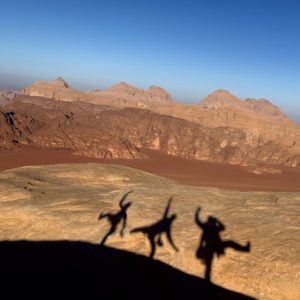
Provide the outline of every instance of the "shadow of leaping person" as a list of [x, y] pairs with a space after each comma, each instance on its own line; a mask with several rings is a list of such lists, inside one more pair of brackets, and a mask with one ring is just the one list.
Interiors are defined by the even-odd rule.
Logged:
[[120, 231], [120, 234], [122, 238], [124, 234], [124, 230], [126, 226], [127, 216], [127, 209], [131, 206], [131, 202], [124, 203], [124, 202], [129, 194], [133, 192], [133, 190], [131, 190], [123, 195], [123, 196], [119, 202], [120, 209], [119, 212], [115, 213], [116, 214], [110, 213], [105, 213], [101, 212], [98, 218], [98, 220], [100, 220], [104, 218], [107, 218], [110, 223], [110, 228], [109, 230], [103, 238], [100, 244], [104, 245], [108, 237], [113, 234], [116, 230], [118, 225], [122, 222], [122, 227]]
[[200, 260], [202, 260], [206, 267], [205, 274], [205, 279], [210, 282], [211, 276], [212, 263], [215, 253], [218, 257], [225, 254], [225, 248], [231, 248], [238, 251], [246, 252], [250, 252], [250, 242], [243, 246], [231, 240], [222, 240], [220, 236], [220, 232], [225, 230], [225, 226], [216, 218], [210, 215], [206, 223], [201, 222], [199, 215], [201, 209], [200, 207], [196, 210], [195, 217], [195, 222], [203, 231], [198, 249], [197, 248], [196, 257]]
[[177, 218], [176, 214], [172, 214], [171, 216], [168, 216], [169, 211], [170, 207], [173, 197], [171, 197], [168, 202], [167, 206], [165, 210], [162, 218], [157, 222], [151, 225], [142, 227], [134, 228], [136, 229], [131, 230], [131, 233], [141, 232], [145, 235], [146, 235], [149, 240], [151, 249], [149, 257], [152, 258], [154, 257], [156, 249], [156, 245], [161, 246], [163, 246], [162, 238], [162, 234], [165, 233], [168, 240], [170, 244], [176, 252], [178, 249], [174, 243], [172, 239], [171, 232], [171, 228], [173, 221]]

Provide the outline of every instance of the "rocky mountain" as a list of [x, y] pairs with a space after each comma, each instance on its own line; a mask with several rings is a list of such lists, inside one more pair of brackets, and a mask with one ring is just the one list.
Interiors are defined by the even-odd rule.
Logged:
[[[23, 126], [21, 137], [15, 138], [18, 134], [16, 129], [8, 128], [2, 138], [2, 145], [6, 139], [10, 140], [9, 145], [14, 145], [13, 140], [23, 143], [29, 143], [27, 137], [32, 144], [56, 147], [64, 147], [72, 149], [79, 154], [93, 157], [132, 158], [145, 157], [140, 148], [146, 147], [163, 151], [169, 154], [191, 159], [198, 159], [210, 161], [227, 162], [237, 164], [250, 164], [258, 162], [265, 162], [275, 164], [284, 164], [296, 167], [300, 166], [300, 126], [294, 123], [277, 107], [267, 100], [263, 99], [250, 99], [242, 100], [225, 90], [218, 90], [209, 95], [198, 105], [187, 105], [174, 102], [167, 92], [161, 88], [153, 86], [146, 90], [135, 87], [123, 82], [114, 85], [107, 89], [88, 92], [81, 92], [71, 88], [61, 77], [49, 82], [38, 81], [23, 91], [25, 95], [18, 98], [14, 103], [6, 105], [5, 109], [2, 113], [2, 123], [7, 122], [4, 115], [14, 111], [13, 120], [15, 124], [22, 114], [34, 119], [31, 124]], [[29, 136], [25, 131], [38, 121], [38, 129], [31, 130]], [[28, 120], [21, 120], [25, 125]]]
[[67, 101], [78, 101], [83, 98], [81, 92], [71, 88], [69, 86], [60, 76], [56, 79], [51, 81], [45, 81], [39, 80], [35, 82], [29, 87], [24, 88], [23, 90], [23, 94], [33, 96], [44, 97], [52, 99]]
[[266, 99], [254, 99], [248, 98], [244, 100], [244, 102], [249, 110], [259, 113], [263, 115], [267, 115], [277, 117], [283, 118], [287, 118], [287, 116], [276, 106]]
[[240, 128], [235, 128], [226, 126], [214, 127], [208, 127], [176, 117], [160, 114], [150, 110], [135, 108], [119, 108], [111, 106], [98, 105], [82, 102], [68, 102], [28, 96], [21, 96], [3, 108], [1, 112], [1, 121], [0, 134], [2, 147], [13, 147], [18, 144], [32, 145], [74, 150], [75, 154], [91, 157], [102, 158], [135, 158], [146, 157], [141, 148], [148, 148], [162, 151], [170, 155], [191, 159], [247, 165], [260, 162], [276, 164], [284, 164], [297, 167], [299, 163], [299, 152], [296, 151], [297, 147], [287, 146], [276, 140], [261, 140], [250, 143], [246, 132]]
[[[110, 99], [115, 102], [119, 100], [122, 104], [130, 106], [135, 106], [143, 108], [148, 108], [156, 104], [164, 104], [173, 103], [171, 97], [166, 91], [161, 88], [156, 86], [151, 86], [148, 90], [140, 89], [142, 88], [137, 88], [124, 82], [116, 84], [105, 90], [99, 90], [89, 93], [89, 95], [93, 95], [95, 98], [99, 98], [99, 101], [102, 99]], [[92, 102], [97, 103], [98, 101], [94, 101]]]
[[97, 90], [89, 92], [83, 92], [70, 88], [68, 84], [60, 77], [52, 81], [47, 82], [43, 81], [37, 81], [30, 86], [24, 89], [23, 94], [31, 96], [37, 96], [66, 101], [83, 101], [96, 104], [103, 104], [119, 106], [127, 106], [134, 107], [149, 108], [155, 105], [172, 103], [173, 101], [168, 93], [160, 87], [152, 86], [146, 90], [138, 88], [123, 82], [116, 84], [104, 90]]
[[106, 89], [86, 92], [82, 92], [71, 88], [65, 80], [60, 77], [51, 81], [36, 81], [30, 86], [23, 89], [24, 95], [32, 96], [36, 96], [65, 101], [79, 101], [97, 104], [102, 104], [123, 107], [137, 107], [158, 110], [162, 108], [165, 114], [169, 109], [168, 114], [173, 114], [179, 117], [185, 116], [178, 111], [191, 108], [198, 113], [209, 110], [217, 110], [221, 109], [226, 112], [237, 111], [246, 114], [250, 112], [253, 114], [249, 117], [258, 117], [256, 118], [268, 117], [279, 120], [283, 120], [291, 123], [287, 116], [276, 106], [266, 99], [258, 99], [248, 98], [243, 101], [229, 92], [223, 89], [217, 90], [210, 94], [197, 105], [190, 106], [177, 103], [172, 99], [169, 93], [160, 87], [152, 86], [146, 90], [132, 86], [124, 82], [117, 83]]
[[260, 99], [246, 98], [244, 101], [233, 95], [229, 92], [225, 90], [221, 89], [210, 94], [198, 104], [202, 107], [210, 109], [216, 109], [221, 108], [225, 109], [227, 108], [241, 110], [247, 110], [264, 116], [268, 116], [277, 117], [283, 119], [288, 119], [288, 117], [276, 106], [266, 99]]
[[0, 89], [0, 107], [3, 106], [9, 102], [13, 99], [18, 95], [20, 94], [20, 91], [7, 89]]
[[275, 106], [266, 100], [257, 100], [253, 99], [244, 101], [240, 100], [224, 91], [219, 91], [216, 96], [208, 97], [201, 105], [185, 105], [177, 103], [170, 105], [162, 105], [158, 107], [154, 107], [152, 110], [159, 113], [176, 117], [181, 118], [200, 125], [211, 128], [217, 128], [221, 127], [232, 128], [240, 130], [245, 134], [246, 143], [253, 148], [265, 147], [264, 145], [276, 143], [281, 145], [293, 154], [291, 165], [295, 166], [299, 165], [300, 141], [300, 126], [292, 121]]
[[199, 105], [205, 108], [214, 108], [214, 109], [222, 107], [224, 108], [228, 107], [240, 109], [243, 107], [242, 101], [240, 99], [233, 95], [228, 91], [223, 89], [219, 89], [210, 94], [204, 99], [199, 103]]

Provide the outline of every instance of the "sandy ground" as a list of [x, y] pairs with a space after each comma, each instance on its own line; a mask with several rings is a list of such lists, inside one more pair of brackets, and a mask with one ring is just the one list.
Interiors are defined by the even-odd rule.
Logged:
[[[98, 220], [100, 212], [117, 214], [120, 210], [119, 202], [125, 192], [133, 190], [124, 203], [132, 203], [127, 212], [128, 216], [124, 236], [120, 236], [121, 224], [117, 227], [117, 231], [106, 240], [106, 246], [124, 250], [146, 256], [150, 255], [150, 245], [147, 236], [137, 232], [131, 234], [132, 229], [155, 224], [162, 218], [169, 198], [173, 197], [168, 216], [177, 215], [171, 229], [171, 235], [179, 251], [173, 249], [163, 233], [162, 238], [162, 245], [156, 248], [155, 259], [187, 273], [203, 278], [205, 267], [197, 258], [196, 254], [203, 232], [195, 222], [195, 214], [197, 207], [201, 207], [200, 218], [203, 222], [207, 222], [208, 215], [217, 218], [226, 228], [220, 232], [221, 240], [232, 240], [244, 247], [248, 241], [252, 244], [250, 252], [242, 252], [227, 248], [222, 256], [213, 258], [212, 282], [225, 288], [264, 300], [300, 300], [300, 294], [300, 246], [299, 242], [300, 238], [300, 192], [243, 192], [204, 187], [181, 185], [172, 180], [154, 175], [140, 170], [112, 164], [91, 164], [65, 164], [45, 166], [33, 166], [0, 172], [0, 240], [21, 241], [19, 240], [38, 241], [83, 241], [99, 244], [110, 228], [110, 223], [106, 218]], [[38, 272], [32, 259], [18, 260], [16, 255], [23, 255], [23, 248], [16, 248], [11, 256], [0, 244], [0, 258], [3, 251], [17, 268], [13, 272], [13, 276], [20, 281], [12, 281], [11, 290], [18, 286], [24, 297], [28, 291], [27, 287], [33, 288], [37, 281], [31, 279], [25, 286], [23, 280], [33, 269], [44, 283], [50, 271], [61, 274], [65, 274], [60, 264], [55, 260], [54, 268], [43, 269], [43, 261], [35, 258], [40, 268]], [[78, 263], [82, 256], [78, 253], [78, 260], [72, 261], [69, 271], [76, 275], [69, 288], [72, 292], [74, 287], [82, 284], [81, 277], [102, 271], [95, 260], [88, 260], [93, 266], [80, 273]], [[35, 294], [40, 299], [49, 298], [48, 290], [41, 283]], [[0, 260], [1, 272], [4, 278], [11, 270], [4, 259], [4, 265]], [[220, 299], [220, 297], [206, 297], [201, 293], [196, 293], [190, 297], [178, 297], [182, 299], [194, 299], [196, 294], [200, 299]], [[100, 279], [96, 288], [99, 293], [94, 297], [81, 297], [81, 299], [98, 299], [102, 289]], [[62, 277], [56, 278], [54, 273], [55, 280], [60, 283], [52, 287], [65, 286], [66, 282]], [[139, 283], [130, 280], [130, 286], [138, 292]], [[69, 259], [69, 254], [59, 252], [59, 257], [65, 261]], [[215, 237], [214, 230], [204, 230], [211, 238]], [[41, 257], [49, 262], [49, 254], [42, 253]], [[146, 288], [137, 294], [144, 299]], [[133, 267], [130, 272], [140, 275], [137, 268]], [[153, 298], [162, 298], [158, 292]], [[89, 284], [84, 291], [91, 291]], [[117, 298], [123, 298], [123, 291]], [[49, 299], [56, 299], [58, 293]], [[112, 269], [117, 269], [118, 262]], [[121, 286], [115, 284], [116, 290]], [[114, 297], [103, 297], [108, 300]]]
[[145, 150], [151, 159], [121, 160], [108, 160], [89, 158], [72, 155], [72, 151], [66, 150], [43, 149], [25, 146], [20, 149], [12, 151], [8, 150], [0, 150], [0, 171], [6, 170], [23, 166], [34, 165], [43, 165], [67, 163], [93, 163], [97, 162], [102, 163], [117, 164], [143, 170], [154, 174], [172, 179], [180, 183], [196, 186], [216, 187], [233, 190], [248, 191], [254, 190], [259, 191], [300, 191], [300, 170], [293, 168], [285, 168], [275, 167], [282, 172], [279, 174], [257, 174], [249, 172], [247, 168], [233, 165], [218, 163], [213, 163], [170, 157], [157, 151]]

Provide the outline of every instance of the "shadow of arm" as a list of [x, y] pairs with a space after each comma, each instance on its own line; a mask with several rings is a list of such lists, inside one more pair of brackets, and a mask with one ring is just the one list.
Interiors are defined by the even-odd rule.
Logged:
[[203, 224], [200, 219], [199, 216], [200, 210], [201, 212], [201, 207], [198, 207], [195, 213], [195, 222], [201, 229], [205, 228], [203, 226]]

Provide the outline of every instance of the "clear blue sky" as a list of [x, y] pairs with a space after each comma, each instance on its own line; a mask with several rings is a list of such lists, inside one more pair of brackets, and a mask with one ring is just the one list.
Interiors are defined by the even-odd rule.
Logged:
[[300, 1], [294, 0], [268, 0], [178, 1], [172, 0], [126, 1], [107, 0], [103, 1], [55, 1], [13, 1], [0, 0], [0, 82], [6, 82], [17, 86], [27, 84], [36, 79], [50, 79], [61, 75], [74, 86], [84, 89], [104, 88], [115, 82], [124, 81], [145, 88], [152, 84], [159, 85], [167, 89], [175, 99], [184, 102], [197, 102], [215, 89], [224, 88], [242, 98], [248, 97], [267, 98], [287, 112], [300, 119]]

